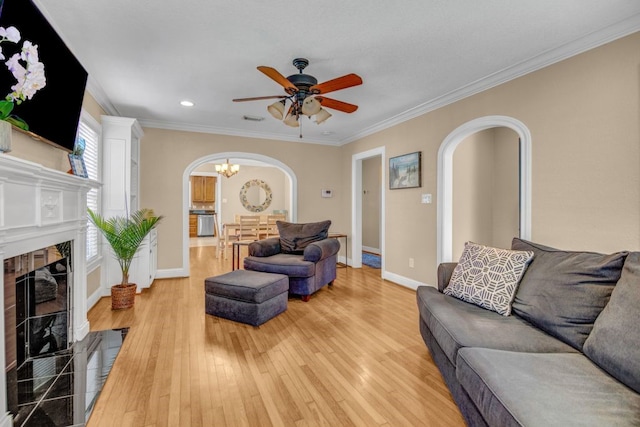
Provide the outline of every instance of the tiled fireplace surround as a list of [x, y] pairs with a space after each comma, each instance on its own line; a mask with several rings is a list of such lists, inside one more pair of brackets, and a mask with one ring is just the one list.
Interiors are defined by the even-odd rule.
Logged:
[[[89, 324], [87, 318], [86, 275], [86, 193], [97, 183], [6, 155], [0, 155], [0, 262], [0, 268], [4, 268], [4, 260], [64, 242], [72, 241], [73, 269], [71, 291], [71, 341], [81, 341], [89, 332]], [[0, 370], [0, 427], [12, 427], [12, 420], [7, 408], [7, 385], [6, 369], [14, 362], [7, 358], [8, 347], [5, 341], [15, 339], [15, 335], [8, 337], [5, 330], [7, 311], [4, 316], [0, 316], [0, 331], [2, 335], [0, 342], [0, 365], [6, 368]], [[0, 291], [5, 308], [4, 270], [0, 276], [3, 281]]]

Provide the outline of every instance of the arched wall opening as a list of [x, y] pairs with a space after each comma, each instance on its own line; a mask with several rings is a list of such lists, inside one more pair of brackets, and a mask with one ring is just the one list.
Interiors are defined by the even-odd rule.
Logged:
[[187, 166], [184, 171], [182, 181], [182, 200], [183, 208], [182, 229], [183, 233], [182, 264], [183, 275], [188, 277], [190, 272], [189, 253], [189, 217], [188, 213], [189, 209], [189, 177], [194, 170], [205, 163], [221, 163], [228, 159], [250, 160], [262, 162], [277, 168], [283, 172], [289, 179], [290, 192], [289, 205], [289, 220], [293, 222], [297, 222], [297, 177], [290, 167], [278, 160], [264, 155], [252, 153], [238, 152], [222, 152], [211, 154], [197, 159]]
[[519, 158], [520, 176], [520, 237], [531, 240], [531, 134], [527, 127], [517, 119], [505, 116], [486, 116], [466, 123], [457, 128], [447, 136], [441, 145], [438, 154], [438, 182], [437, 195], [438, 199], [437, 226], [437, 263], [453, 261], [453, 155], [457, 146], [468, 137], [473, 134], [490, 128], [503, 127], [508, 128], [517, 133], [520, 141], [520, 154]]

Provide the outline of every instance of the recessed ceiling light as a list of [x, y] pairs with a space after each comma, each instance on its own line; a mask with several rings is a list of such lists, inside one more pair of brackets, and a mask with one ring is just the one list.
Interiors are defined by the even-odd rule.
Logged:
[[191, 101], [187, 100], [184, 100], [180, 102], [181, 105], [187, 107], [193, 107], [194, 105], [195, 104]]
[[329, 136], [334, 134], [334, 132], [330, 131], [323, 131], [321, 134], [325, 136]]

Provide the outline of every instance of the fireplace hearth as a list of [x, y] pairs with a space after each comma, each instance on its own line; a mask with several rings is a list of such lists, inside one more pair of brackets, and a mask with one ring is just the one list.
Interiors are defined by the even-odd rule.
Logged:
[[8, 398], [15, 391], [6, 381], [11, 370], [27, 366], [45, 367], [46, 362], [30, 363], [74, 349], [69, 344], [79, 342], [89, 335], [89, 324], [87, 318], [87, 274], [85, 241], [87, 228], [86, 195], [89, 190], [99, 186], [98, 182], [46, 168], [41, 165], [3, 154], [0, 158], [0, 258], [3, 269], [1, 291], [5, 310], [0, 329], [4, 336], [0, 341], [0, 365], [6, 368], [0, 371], [0, 425], [10, 425], [15, 413], [9, 412]]

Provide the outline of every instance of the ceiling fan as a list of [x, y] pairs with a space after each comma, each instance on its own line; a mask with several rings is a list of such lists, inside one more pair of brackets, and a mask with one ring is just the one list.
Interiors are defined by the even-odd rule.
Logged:
[[[318, 125], [332, 116], [325, 108], [333, 109], [347, 113], [352, 113], [358, 109], [356, 105], [321, 96], [327, 93], [359, 85], [364, 81], [357, 75], [352, 73], [319, 84], [316, 78], [302, 72], [310, 62], [304, 58], [297, 58], [293, 60], [293, 65], [299, 70], [298, 74], [285, 77], [273, 68], [265, 66], [258, 66], [257, 69], [283, 87], [287, 95], [279, 95], [233, 99], [234, 102], [239, 102], [272, 99], [280, 99], [266, 108], [274, 118], [282, 121], [287, 125], [293, 127], [300, 127], [299, 118], [303, 115], [310, 117], [315, 115], [315, 121]], [[288, 102], [289, 107], [285, 115], [285, 108]], [[302, 130], [299, 137], [302, 138]]]

